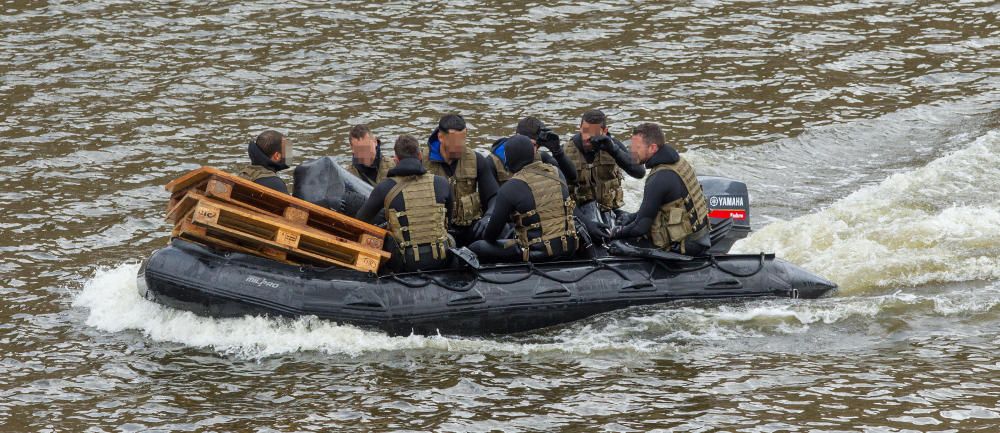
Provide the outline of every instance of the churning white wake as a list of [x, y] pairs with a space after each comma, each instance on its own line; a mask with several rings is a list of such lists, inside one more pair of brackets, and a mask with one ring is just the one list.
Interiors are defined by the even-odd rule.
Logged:
[[1000, 280], [1000, 132], [994, 131], [980, 137], [963, 149], [946, 154], [915, 170], [893, 174], [879, 184], [865, 187], [819, 211], [786, 221], [773, 222], [736, 245], [733, 252], [769, 251], [839, 283], [844, 294], [860, 293], [877, 288], [909, 287], [931, 283], [989, 280]]

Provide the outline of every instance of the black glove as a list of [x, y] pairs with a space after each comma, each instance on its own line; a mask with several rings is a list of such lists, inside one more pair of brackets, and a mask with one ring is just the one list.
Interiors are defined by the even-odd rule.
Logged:
[[536, 141], [540, 147], [544, 147], [554, 154], [560, 150], [559, 143], [560, 140], [559, 136], [547, 128], [542, 128], [539, 132]]
[[616, 226], [625, 226], [630, 224], [636, 220], [637, 213], [633, 213], [622, 211], [617, 215], [616, 221]]
[[613, 239], [613, 234], [616, 229], [620, 229], [617, 227], [613, 228], [603, 222], [595, 223], [595, 226], [598, 230], [598, 234], [601, 238], [608, 239]]
[[611, 230], [607, 239], [617, 239], [621, 237], [621, 234], [624, 228], [623, 226], [617, 226], [612, 229]]
[[474, 223], [473, 228], [473, 232], [475, 239], [482, 239], [485, 234], [486, 229], [489, 224], [492, 214], [488, 213]]
[[610, 136], [604, 135], [598, 135], [590, 137], [590, 143], [593, 148], [600, 150], [604, 150], [610, 152], [614, 149], [615, 146], [613, 141]]

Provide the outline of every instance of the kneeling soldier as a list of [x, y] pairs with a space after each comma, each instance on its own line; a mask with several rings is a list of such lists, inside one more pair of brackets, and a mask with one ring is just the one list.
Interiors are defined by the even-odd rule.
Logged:
[[646, 180], [642, 202], [638, 211], [624, 220], [625, 225], [615, 227], [611, 235], [612, 239], [629, 238], [639, 238], [640, 243], [651, 243], [657, 248], [692, 255], [702, 254], [710, 248], [710, 226], [708, 218], [708, 210], [702, 188], [691, 165], [672, 147], [666, 144], [662, 129], [654, 123], [646, 123], [635, 127], [631, 140], [631, 151], [635, 160], [642, 163], [651, 170]]
[[[556, 167], [534, 158], [535, 149], [530, 139], [521, 135], [515, 135], [506, 141], [506, 166], [514, 174], [500, 189], [496, 197], [492, 215], [485, 229], [483, 239], [475, 242], [470, 247], [483, 261], [539, 261], [571, 256], [576, 250], [578, 242], [573, 217], [574, 205], [564, 178]], [[516, 239], [496, 240], [508, 220], [512, 220], [515, 227]]]
[[375, 222], [379, 210], [383, 211], [391, 236], [386, 241], [386, 249], [392, 253], [392, 258], [386, 266], [390, 271], [410, 271], [435, 269], [445, 267], [448, 263], [448, 250], [454, 243], [447, 231], [452, 203], [451, 186], [446, 178], [428, 173], [421, 162], [422, 157], [416, 139], [408, 135], [398, 137], [394, 147], [397, 165], [387, 173], [387, 179], [376, 185], [368, 199], [359, 211], [355, 218], [371, 223]]

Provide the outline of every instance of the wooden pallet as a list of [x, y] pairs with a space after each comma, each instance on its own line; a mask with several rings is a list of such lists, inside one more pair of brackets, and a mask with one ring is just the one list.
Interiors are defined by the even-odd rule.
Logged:
[[[172, 211], [177, 222], [173, 235], [179, 237], [240, 252], [258, 255], [286, 263], [344, 267], [366, 272], [376, 272], [381, 261], [389, 258], [388, 252], [362, 245], [280, 217], [249, 209], [244, 206], [207, 197], [195, 191], [188, 191], [184, 198], [179, 199]], [[175, 216], [182, 213], [182, 217]]]
[[[188, 191], [197, 191], [205, 196], [231, 202], [256, 211], [282, 217], [305, 225], [375, 249], [381, 249], [386, 231], [377, 227], [314, 204], [271, 189], [235, 175], [210, 167], [203, 167], [187, 173], [167, 184], [165, 188], [172, 193], [168, 209], [168, 218], [175, 206], [181, 202]], [[184, 214], [174, 212], [174, 217]]]

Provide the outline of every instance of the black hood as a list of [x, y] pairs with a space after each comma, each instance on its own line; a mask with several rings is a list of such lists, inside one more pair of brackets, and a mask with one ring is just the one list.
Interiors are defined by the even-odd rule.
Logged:
[[680, 160], [680, 155], [673, 147], [668, 144], [664, 144], [656, 153], [651, 156], [649, 160], [645, 164], [645, 166], [650, 169], [658, 165], [665, 164], [673, 164]]
[[535, 151], [534, 146], [528, 137], [521, 135], [515, 135], [507, 139], [505, 144], [506, 164], [508, 169], [512, 172], [516, 172], [534, 161], [534, 155]]
[[417, 175], [425, 173], [426, 171], [420, 159], [416, 158], [405, 158], [398, 161], [398, 164], [387, 172], [387, 176], [391, 177], [396, 176], [402, 176]]
[[290, 168], [285, 163], [284, 156], [281, 161], [277, 162], [272, 161], [269, 156], [265, 154], [255, 142], [251, 141], [248, 145], [248, 154], [252, 165], [261, 166], [275, 172], [276, 172]]

